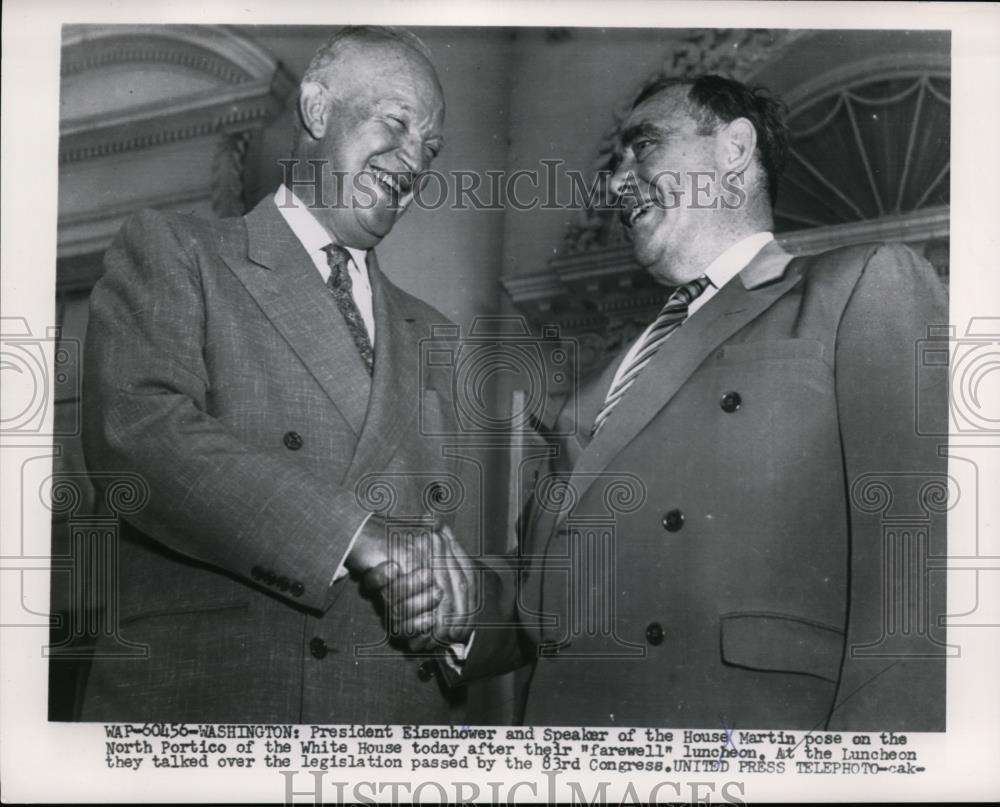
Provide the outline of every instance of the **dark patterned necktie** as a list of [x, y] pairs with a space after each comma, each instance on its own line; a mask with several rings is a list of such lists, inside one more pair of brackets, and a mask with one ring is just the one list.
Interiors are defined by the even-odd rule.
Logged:
[[670, 334], [680, 326], [687, 316], [689, 304], [704, 291], [711, 282], [706, 276], [702, 276], [675, 290], [661, 310], [634, 353], [627, 366], [622, 367], [595, 419], [591, 434], [596, 435], [625, 394]]
[[374, 358], [373, 349], [366, 326], [354, 299], [352, 291], [352, 282], [348, 267], [351, 257], [349, 252], [341, 246], [332, 243], [323, 248], [327, 255], [327, 262], [331, 272], [327, 284], [347, 325], [356, 346], [369, 374], [373, 374]]

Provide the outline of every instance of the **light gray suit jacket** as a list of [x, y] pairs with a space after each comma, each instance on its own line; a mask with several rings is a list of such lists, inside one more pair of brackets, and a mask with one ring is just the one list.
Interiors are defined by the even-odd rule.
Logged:
[[474, 542], [478, 528], [476, 508], [455, 461], [443, 456], [441, 435], [451, 429], [452, 407], [448, 391], [421, 387], [420, 344], [445, 317], [391, 283], [371, 262], [377, 342], [374, 377], [368, 376], [340, 312], [313, 264], [269, 197], [243, 218], [212, 221], [145, 210], [127, 223], [106, 255], [106, 273], [93, 290], [85, 359], [84, 406], [86, 459], [92, 471], [139, 473], [148, 485], [149, 502], [123, 529], [118, 595], [122, 638], [149, 646], [148, 658], [125, 661], [101, 656], [109, 641], [99, 643], [82, 706], [84, 719], [254, 722], [448, 722], [454, 715], [433, 666], [388, 645], [377, 604], [362, 597], [354, 580], [330, 582], [352, 536], [369, 511], [400, 520], [421, 515], [443, 500], [455, 534]]
[[517, 611], [524, 630], [478, 629], [465, 675], [470, 678], [525, 662], [536, 662], [524, 706], [527, 723], [863, 730], [943, 730], [945, 702], [944, 573], [930, 568], [945, 556], [946, 463], [937, 437], [919, 434], [917, 414], [933, 436], [947, 431], [945, 373], [928, 373], [916, 359], [928, 327], [947, 323], [947, 304], [929, 264], [899, 245], [861, 245], [794, 260], [772, 243], [665, 342], [595, 438], [589, 433], [621, 356], [565, 406], [558, 424], [559, 468], [539, 490], [540, 505], [523, 547], [525, 574], [486, 598], [501, 614]]

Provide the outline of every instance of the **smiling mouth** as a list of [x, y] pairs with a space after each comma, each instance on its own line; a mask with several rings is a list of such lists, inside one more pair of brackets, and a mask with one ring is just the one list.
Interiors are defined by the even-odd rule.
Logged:
[[652, 201], [629, 208], [623, 208], [620, 213], [620, 217], [622, 222], [626, 227], [631, 229], [655, 204]]
[[393, 172], [387, 171], [373, 166], [372, 170], [376, 183], [386, 191], [394, 201], [398, 201], [399, 198], [409, 193], [413, 185], [413, 175], [409, 172]]

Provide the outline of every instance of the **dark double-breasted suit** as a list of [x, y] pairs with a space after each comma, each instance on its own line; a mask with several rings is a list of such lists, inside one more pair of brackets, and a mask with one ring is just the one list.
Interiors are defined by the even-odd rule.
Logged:
[[944, 573], [928, 571], [928, 558], [945, 554], [945, 465], [937, 440], [917, 435], [916, 407], [935, 433], [945, 433], [947, 391], [919, 369], [915, 352], [928, 327], [948, 322], [944, 293], [932, 269], [905, 247], [884, 245], [850, 247], [794, 260], [772, 242], [666, 341], [593, 440], [589, 433], [621, 357], [579, 391], [554, 424], [560, 453], [553, 474], [542, 479], [522, 552], [519, 586], [493, 584], [494, 622], [515, 610], [523, 630], [478, 629], [466, 671], [470, 678], [527, 661], [536, 663], [523, 705], [526, 723], [735, 727], [944, 730], [944, 635], [937, 624], [944, 611]]
[[418, 348], [443, 315], [395, 286], [370, 260], [376, 339], [375, 375], [369, 377], [335, 302], [312, 263], [269, 196], [244, 218], [211, 221], [147, 211], [130, 219], [106, 255], [106, 273], [93, 291], [85, 360], [84, 404], [86, 461], [92, 470], [141, 478], [148, 501], [123, 527], [116, 595], [122, 639], [148, 647], [147, 658], [124, 660], [102, 654], [115, 640], [99, 642], [83, 700], [83, 719], [254, 722], [448, 722], [452, 712], [432, 666], [386, 645], [383, 623], [375, 603], [362, 597], [354, 580], [331, 581], [355, 531], [369, 511], [397, 519], [420, 516], [442, 501], [451, 503], [442, 516], [460, 538], [473, 541], [474, 503], [453, 498], [475, 492], [460, 483], [462, 470], [440, 450], [452, 416], [448, 392], [422, 388]]

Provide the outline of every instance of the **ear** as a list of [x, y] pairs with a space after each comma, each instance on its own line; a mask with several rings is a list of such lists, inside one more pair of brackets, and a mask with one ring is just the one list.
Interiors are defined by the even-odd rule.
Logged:
[[321, 84], [317, 82], [308, 82], [301, 85], [298, 106], [299, 115], [304, 130], [315, 140], [321, 139], [324, 135], [328, 124], [330, 108], [330, 103], [327, 89]]
[[720, 128], [720, 137], [718, 145], [720, 150], [719, 158], [722, 168], [728, 172], [741, 173], [747, 170], [752, 162], [757, 142], [757, 133], [752, 123], [747, 118], [738, 118]]

